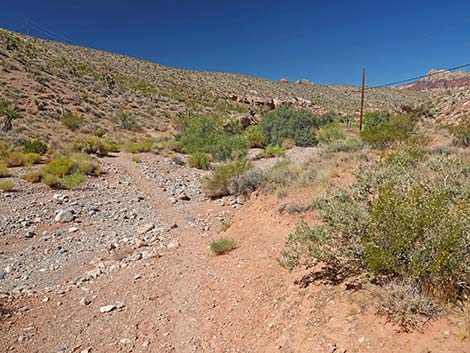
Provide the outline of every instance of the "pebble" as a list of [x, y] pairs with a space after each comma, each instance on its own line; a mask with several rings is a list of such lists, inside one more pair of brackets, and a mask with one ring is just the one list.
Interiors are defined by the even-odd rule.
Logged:
[[113, 305], [108, 305], [100, 307], [100, 309], [99, 309], [101, 313], [107, 313], [112, 311], [116, 309], [116, 305], [112, 304]]
[[73, 210], [69, 209], [62, 209], [56, 214], [55, 219], [55, 221], [65, 223], [73, 221], [75, 217], [74, 216]]

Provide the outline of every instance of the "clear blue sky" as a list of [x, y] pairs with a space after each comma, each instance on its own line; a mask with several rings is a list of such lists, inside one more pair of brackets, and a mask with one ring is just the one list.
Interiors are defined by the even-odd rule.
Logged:
[[[277, 80], [283, 77], [293, 81], [303, 77], [320, 84], [333, 83], [359, 84], [362, 66], [368, 69], [368, 84], [375, 85], [423, 74], [432, 68], [446, 68], [470, 62], [470, 1], [416, 0], [379, 1], [375, 0], [336, 1], [266, 0], [195, 0], [191, 1], [95, 0], [3, 0], [0, 15], [0, 27], [25, 32], [25, 21], [27, 17], [79, 45], [126, 54], [170, 66], [203, 70], [243, 73]], [[31, 25], [31, 34], [42, 37], [46, 36]]]

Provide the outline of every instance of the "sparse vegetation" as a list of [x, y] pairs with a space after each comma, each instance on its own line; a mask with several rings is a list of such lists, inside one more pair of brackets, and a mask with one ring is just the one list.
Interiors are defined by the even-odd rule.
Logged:
[[299, 223], [294, 233], [289, 236], [286, 250], [283, 254], [283, 264], [290, 269], [300, 265], [310, 266], [319, 261], [326, 263], [326, 270], [333, 278], [343, 278], [366, 271], [375, 279], [409, 280], [416, 284], [420, 292], [441, 300], [453, 302], [468, 288], [470, 271], [468, 255], [470, 222], [468, 169], [469, 161], [467, 155], [449, 156], [431, 156], [418, 149], [410, 149], [392, 155], [375, 167], [363, 167], [351, 189], [343, 189], [315, 201], [314, 205], [319, 209], [322, 224], [309, 226], [304, 222]]
[[8, 177], [10, 174], [10, 172], [7, 166], [8, 165], [6, 165], [2, 163], [0, 163], [0, 178], [4, 177]]
[[74, 151], [82, 153], [90, 154], [94, 154], [100, 157], [107, 156], [110, 151], [109, 145], [103, 140], [97, 137], [93, 136], [89, 136], [87, 137], [77, 138], [72, 142], [71, 146]]
[[120, 112], [116, 117], [117, 120], [121, 128], [127, 130], [137, 130], [139, 127], [136, 119], [131, 113], [127, 112]]
[[16, 185], [12, 180], [0, 180], [0, 190], [1, 190], [5, 192], [10, 192], [14, 190]]
[[231, 194], [229, 188], [231, 182], [234, 178], [239, 176], [247, 171], [252, 168], [252, 164], [249, 161], [243, 160], [233, 162], [216, 166], [214, 170], [211, 175], [207, 176], [202, 179], [202, 183], [204, 191], [208, 196], [213, 197], [218, 197]]
[[84, 122], [84, 120], [82, 116], [77, 113], [65, 112], [67, 113], [64, 113], [60, 119], [60, 120], [64, 126], [73, 131], [79, 130], [82, 126]]
[[328, 145], [328, 144], [347, 139], [346, 138], [346, 135], [340, 130], [339, 126], [335, 123], [330, 123], [320, 128], [317, 134], [317, 136], [319, 143]]
[[454, 126], [450, 126], [448, 127], [453, 136], [453, 144], [457, 146], [464, 147], [470, 147], [470, 123], [465, 123], [463, 124]]
[[202, 116], [196, 116], [188, 122], [182, 127], [182, 131], [177, 137], [177, 146], [178, 151], [188, 154], [201, 153], [208, 153], [216, 160], [222, 161], [233, 157], [235, 154], [244, 152], [247, 146], [246, 140], [241, 135], [240, 129], [236, 123], [230, 122], [226, 125], [221, 119]]
[[227, 253], [235, 249], [236, 247], [236, 243], [232, 238], [226, 237], [222, 237], [210, 243], [210, 248], [212, 252], [216, 255], [222, 255]]
[[39, 155], [43, 155], [47, 153], [48, 147], [46, 144], [39, 140], [34, 140], [30, 141], [25, 141], [23, 144], [23, 148], [25, 153], [35, 153]]

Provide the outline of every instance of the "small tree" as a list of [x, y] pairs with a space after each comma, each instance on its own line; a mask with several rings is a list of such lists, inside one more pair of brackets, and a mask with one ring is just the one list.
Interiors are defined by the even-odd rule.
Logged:
[[19, 113], [17, 109], [11, 105], [11, 103], [5, 100], [1, 100], [0, 103], [0, 115], [4, 117], [3, 125], [2, 127], [2, 131], [7, 132], [11, 131], [13, 127], [13, 120], [17, 119], [19, 117]]

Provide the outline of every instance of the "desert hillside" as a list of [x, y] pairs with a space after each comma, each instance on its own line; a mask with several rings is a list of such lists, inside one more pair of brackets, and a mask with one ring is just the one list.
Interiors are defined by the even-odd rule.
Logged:
[[[20, 119], [15, 120], [15, 135], [0, 133], [1, 138], [11, 139], [15, 137], [36, 137], [58, 142], [71, 138], [70, 132], [60, 121], [64, 114], [76, 114], [83, 119], [82, 130], [89, 131], [104, 128], [116, 135], [120, 133], [118, 115], [124, 113], [134, 116], [140, 127], [150, 133], [171, 129], [171, 122], [178, 112], [187, 110], [233, 117], [240, 119], [259, 115], [262, 111], [276, 107], [288, 102], [316, 113], [334, 112], [344, 114], [358, 114], [361, 89], [351, 86], [329, 86], [315, 85], [301, 80], [297, 83], [275, 82], [246, 75], [204, 72], [176, 69], [121, 55], [39, 39], [0, 29], [1, 90], [0, 97], [10, 102], [20, 113]], [[423, 104], [429, 95], [423, 91], [400, 90], [389, 88], [368, 89], [365, 110], [397, 110], [403, 105]]]
[[359, 88], [350, 86], [321, 86], [300, 79], [297, 83], [277, 82], [241, 75], [180, 70], [116, 54], [53, 42], [0, 30], [0, 352], [106, 353], [127, 352], [163, 353], [226, 352], [261, 353], [470, 353], [470, 99], [467, 88], [368, 88], [362, 130], [358, 122]]

